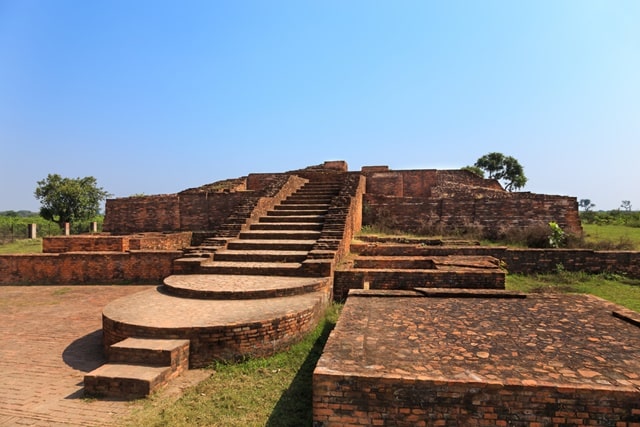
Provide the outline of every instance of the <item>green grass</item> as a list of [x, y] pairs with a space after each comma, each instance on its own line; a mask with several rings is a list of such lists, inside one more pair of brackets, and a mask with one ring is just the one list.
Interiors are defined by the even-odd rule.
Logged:
[[22, 240], [17, 240], [13, 242], [0, 245], [0, 254], [21, 254], [42, 253], [42, 239], [26, 239]]
[[629, 242], [632, 246], [634, 250], [640, 250], [640, 228], [621, 225], [609, 225], [583, 224], [584, 238], [587, 243], [596, 243], [604, 241], [609, 241], [615, 244], [622, 242]]
[[248, 360], [244, 362], [233, 364], [218, 363], [212, 366], [212, 376], [198, 385], [186, 391], [181, 398], [174, 402], [161, 398], [162, 394], [152, 396], [140, 402], [141, 407], [135, 409], [131, 417], [124, 422], [124, 426], [243, 426], [296, 426], [312, 424], [312, 374], [329, 334], [336, 322], [342, 306], [336, 304], [331, 306], [326, 315], [315, 330], [287, 351], [279, 353], [269, 358]]
[[529, 276], [519, 275], [508, 275], [506, 279], [506, 289], [525, 292], [560, 293], [574, 293], [591, 294], [602, 298], [636, 311], [640, 312], [640, 279], [630, 279], [623, 276], [607, 274], [591, 275], [586, 273], [561, 271], [558, 273]]

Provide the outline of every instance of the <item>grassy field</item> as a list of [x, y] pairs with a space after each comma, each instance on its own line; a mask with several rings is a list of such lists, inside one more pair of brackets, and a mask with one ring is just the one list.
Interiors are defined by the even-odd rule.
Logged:
[[566, 272], [551, 274], [529, 276], [519, 275], [507, 275], [506, 285], [507, 289], [528, 292], [578, 293], [591, 294], [613, 302], [631, 309], [640, 312], [640, 279], [630, 279], [623, 276], [602, 274], [598, 275], [592, 275], [580, 272]]
[[586, 242], [593, 243], [597, 243], [603, 241], [608, 241], [616, 244], [628, 242], [632, 246], [634, 250], [640, 250], [640, 228], [636, 227], [630, 227], [622, 225], [607, 225], [583, 224], [584, 237]]
[[21, 240], [17, 240], [13, 242], [0, 245], [0, 254], [21, 254], [42, 253], [42, 239], [25, 239]]
[[312, 424], [311, 388], [313, 371], [328, 337], [336, 322], [342, 306], [337, 304], [331, 306], [326, 315], [317, 328], [300, 343], [294, 346], [288, 351], [263, 359], [256, 359], [234, 364], [217, 364], [211, 367], [214, 373], [209, 379], [190, 389], [176, 402], [164, 400], [160, 397], [154, 396], [137, 403], [132, 417], [124, 422], [123, 426], [226, 426], [230, 427], [263, 426], [308, 426]]

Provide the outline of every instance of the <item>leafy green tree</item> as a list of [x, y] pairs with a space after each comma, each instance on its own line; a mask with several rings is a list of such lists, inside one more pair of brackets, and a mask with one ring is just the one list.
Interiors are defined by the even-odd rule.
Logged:
[[488, 178], [501, 181], [504, 187], [508, 191], [514, 191], [524, 187], [528, 179], [524, 174], [524, 169], [516, 159], [511, 156], [505, 156], [503, 153], [493, 152], [480, 157], [473, 166], [488, 173]]
[[97, 180], [92, 176], [81, 178], [64, 178], [57, 174], [49, 174], [46, 179], [37, 182], [37, 186], [34, 195], [41, 203], [40, 215], [45, 219], [55, 222], [62, 229], [66, 222], [71, 222], [88, 220], [99, 214], [100, 203], [111, 195], [102, 188], [97, 186]]
[[588, 212], [593, 208], [596, 206], [596, 205], [592, 203], [590, 199], [580, 199], [578, 203], [579, 207], [580, 208], [584, 210], [584, 212]]

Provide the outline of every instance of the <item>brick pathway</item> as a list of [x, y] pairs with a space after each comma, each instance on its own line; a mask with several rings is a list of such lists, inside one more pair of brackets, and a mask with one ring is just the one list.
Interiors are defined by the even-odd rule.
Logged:
[[104, 306], [114, 299], [151, 288], [147, 286], [0, 286], [0, 426], [102, 426], [112, 424], [132, 409], [131, 403], [118, 401], [90, 400], [83, 398], [83, 378], [85, 373], [104, 363], [101, 345], [101, 313]]

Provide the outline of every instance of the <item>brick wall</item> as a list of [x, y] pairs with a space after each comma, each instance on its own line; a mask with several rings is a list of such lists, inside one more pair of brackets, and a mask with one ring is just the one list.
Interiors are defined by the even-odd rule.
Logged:
[[423, 381], [402, 378], [402, 374], [389, 375], [384, 378], [334, 375], [316, 371], [313, 380], [313, 401], [314, 427], [345, 426], [504, 426], [513, 425], [533, 427], [569, 425], [632, 426], [640, 425], [640, 405], [637, 392], [593, 390], [586, 388], [529, 387], [479, 383], [472, 384], [453, 381]]
[[43, 253], [84, 252], [99, 252], [103, 251], [116, 252], [125, 252], [129, 250], [129, 238], [125, 236], [103, 236], [90, 235], [86, 236], [66, 236], [44, 237], [42, 245]]
[[486, 232], [494, 233], [506, 231], [511, 228], [524, 228], [542, 225], [546, 226], [550, 221], [556, 221], [565, 231], [581, 236], [582, 230], [575, 198], [560, 196], [539, 195], [528, 193], [505, 193], [501, 197], [483, 198], [458, 198], [454, 199], [440, 198], [401, 198], [370, 194], [364, 194], [363, 224], [383, 224], [389, 227], [409, 232], [420, 232], [433, 227], [440, 227], [444, 230], [452, 231], [460, 228], [477, 227]]
[[366, 283], [369, 289], [376, 290], [411, 290], [417, 287], [450, 288], [497, 289], [505, 289], [505, 277], [502, 271], [448, 271], [428, 270], [424, 271], [372, 270], [363, 271], [343, 270], [335, 270], [334, 275], [334, 301], [342, 301], [346, 299], [350, 289], [363, 289]]
[[131, 252], [95, 252], [48, 254], [10, 255], [0, 255], [0, 269], [3, 273], [0, 277], [0, 284], [5, 285], [27, 284], [36, 285], [105, 284], [130, 283], [161, 283], [163, 278], [171, 274], [173, 260], [181, 256], [183, 252], [175, 251], [133, 251]]
[[509, 273], [526, 274], [547, 273], [556, 271], [559, 264], [567, 271], [584, 271], [595, 274], [606, 272], [612, 272], [625, 274], [633, 278], [640, 278], [640, 251], [596, 251], [584, 249], [514, 249], [503, 247], [481, 247], [477, 246], [461, 247], [445, 247], [414, 245], [383, 245], [352, 243], [351, 252], [369, 256], [440, 256], [455, 255], [478, 256], [489, 256], [503, 260]]
[[[301, 178], [293, 177], [283, 174], [251, 174], [243, 182], [243, 186], [236, 186], [234, 191], [206, 191], [207, 187], [186, 190], [178, 194], [107, 199], [103, 231], [118, 234], [146, 232], [190, 231], [209, 231], [219, 229], [233, 215], [247, 206], [255, 206], [261, 198], [275, 197], [284, 186], [292, 186], [291, 180], [300, 185]], [[244, 187], [248, 190], [237, 190]]]
[[176, 193], [171, 195], [161, 195], [112, 199], [106, 200], [105, 215], [102, 231], [116, 233], [128, 233], [150, 231], [175, 231], [180, 229], [180, 210], [179, 197]]
[[129, 237], [129, 249], [132, 250], [153, 251], [157, 250], [172, 251], [180, 250], [191, 245], [192, 237], [192, 232], [176, 232], [174, 233], [146, 233], [142, 235], [134, 235]]
[[566, 231], [578, 235], [582, 233], [576, 198], [571, 197], [535, 194], [524, 192], [505, 192], [496, 180], [483, 179], [467, 171], [459, 170], [429, 170], [383, 171], [375, 169], [364, 172], [367, 178], [366, 192], [364, 199], [363, 224], [378, 224], [410, 232], [421, 232], [437, 227], [442, 230], [449, 231], [467, 227], [477, 227], [488, 233], [505, 231], [510, 228], [524, 228], [556, 221]]
[[150, 233], [134, 235], [113, 236], [107, 235], [93, 235], [61, 236], [47, 237], [43, 238], [43, 253], [88, 252], [126, 252], [130, 250], [179, 250], [190, 245], [191, 241], [191, 232], [179, 232], [177, 233]]

